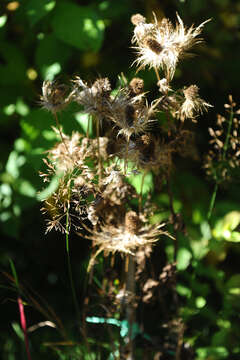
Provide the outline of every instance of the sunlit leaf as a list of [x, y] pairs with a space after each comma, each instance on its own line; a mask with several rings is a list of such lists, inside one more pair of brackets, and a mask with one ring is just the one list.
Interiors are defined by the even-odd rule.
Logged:
[[188, 266], [190, 263], [192, 256], [191, 252], [188, 249], [184, 248], [180, 248], [177, 255], [177, 269], [180, 270], [185, 270]]
[[58, 3], [56, 9], [52, 23], [53, 28], [56, 36], [61, 40], [68, 44], [83, 50], [91, 50], [98, 51], [103, 43], [104, 26], [103, 20], [99, 19], [97, 14], [92, 7], [85, 6], [81, 6], [63, 1]]
[[45, 16], [51, 11], [54, 9], [56, 2], [57, 1], [51, 0], [40, 0], [42, 1], [36, 0], [29, 0], [26, 5], [26, 12], [29, 19], [29, 21], [31, 25], [35, 25], [39, 20]]

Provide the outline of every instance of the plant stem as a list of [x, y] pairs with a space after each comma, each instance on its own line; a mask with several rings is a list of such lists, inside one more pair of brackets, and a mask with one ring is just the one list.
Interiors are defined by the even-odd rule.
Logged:
[[[231, 105], [231, 110], [228, 124], [227, 133], [225, 141], [223, 148], [223, 161], [227, 160], [226, 159], [226, 155], [228, 147], [231, 130], [232, 126], [234, 111], [233, 112], [233, 108]], [[218, 182], [216, 182], [214, 188], [212, 196], [210, 201], [209, 210], [207, 215], [207, 219], [210, 220], [214, 206], [218, 189]]]
[[71, 261], [70, 257], [69, 238], [69, 209], [67, 210], [66, 219], [66, 248], [67, 256], [68, 268], [68, 272], [70, 283], [72, 294], [74, 305], [78, 320], [80, 320], [80, 312], [77, 300], [76, 292], [73, 279], [72, 272]]
[[143, 195], [143, 191], [144, 181], [146, 175], [146, 171], [144, 171], [144, 173], [142, 175], [140, 190], [139, 199], [139, 212], [141, 212], [142, 208]]
[[129, 138], [126, 145], [126, 149], [124, 163], [124, 175], [126, 175], [127, 169], [127, 160], [128, 156], [129, 142]]
[[70, 157], [71, 157], [71, 153], [70, 155], [69, 150], [67, 146], [63, 137], [63, 136], [59, 122], [58, 117], [56, 112], [54, 112], [55, 119], [56, 123], [61, 139], [61, 140], [64, 145], [66, 150]]
[[233, 107], [231, 107], [231, 109], [228, 125], [227, 133], [223, 149], [223, 160], [225, 160], [226, 156], [226, 154], [228, 146], [230, 136], [232, 125], [234, 112], [233, 111]]
[[207, 216], [208, 221], [211, 217], [213, 209], [215, 202], [218, 189], [218, 184], [216, 181], [214, 188], [210, 203], [209, 208], [209, 209]]
[[98, 161], [99, 175], [99, 179], [101, 182], [102, 174], [102, 165], [100, 153], [100, 138], [99, 140], [100, 133], [99, 124], [99, 120], [98, 118], [94, 119], [96, 120], [96, 133], [97, 137], [98, 153]]
[[13, 261], [9, 258], [10, 265], [16, 285], [18, 293], [18, 297], [17, 302], [18, 300], [18, 305], [20, 317], [20, 322], [21, 326], [24, 336], [25, 347], [27, 355], [28, 360], [31, 360], [31, 356], [29, 347], [29, 343], [27, 329], [27, 324], [25, 314], [24, 307], [21, 296], [21, 291], [19, 283], [17, 274]]
[[[136, 314], [135, 313], [135, 309], [132, 303], [131, 302], [127, 304], [126, 312], [127, 314], [127, 318], [129, 329], [128, 337], [129, 345], [129, 351], [130, 353], [128, 357], [128, 360], [134, 360], [134, 351], [133, 330], [133, 325], [135, 321]], [[127, 268], [126, 291], [131, 293], [131, 297], [134, 297], [135, 293], [135, 260], [133, 256], [132, 255], [128, 255], [128, 270]]]
[[154, 68], [157, 78], [157, 80], [160, 81], [160, 76], [157, 68], [155, 66]]
[[174, 224], [174, 221], [177, 220], [177, 215], [175, 212], [173, 204], [173, 195], [170, 182], [170, 180], [168, 177], [167, 181], [167, 185], [169, 200], [170, 211], [172, 216], [173, 222], [174, 235], [175, 239], [174, 244], [174, 261], [175, 263], [177, 259], [178, 243], [178, 234], [176, 228]]

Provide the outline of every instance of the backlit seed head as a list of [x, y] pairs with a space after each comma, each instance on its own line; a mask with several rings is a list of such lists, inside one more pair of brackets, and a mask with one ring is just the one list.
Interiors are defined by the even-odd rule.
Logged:
[[145, 42], [144, 42], [147, 47], [152, 51], [157, 54], [160, 54], [162, 52], [163, 48], [163, 46], [157, 41], [153, 38], [151, 37], [149, 37], [145, 39]]
[[59, 84], [55, 81], [44, 81], [43, 83], [42, 90], [42, 94], [40, 97], [40, 103], [43, 107], [44, 108], [54, 113], [61, 110], [66, 107], [66, 106], [71, 100], [71, 93], [68, 97], [67, 94], [67, 88], [64, 84]]
[[131, 19], [132, 24], [136, 26], [140, 24], [141, 23], [145, 23], [146, 19], [147, 18], [145, 18], [140, 14], [136, 14], [132, 16]]
[[132, 94], [133, 96], [138, 95], [142, 93], [144, 88], [144, 80], [140, 79], [142, 78], [133, 78], [129, 84], [130, 93], [130, 97]]

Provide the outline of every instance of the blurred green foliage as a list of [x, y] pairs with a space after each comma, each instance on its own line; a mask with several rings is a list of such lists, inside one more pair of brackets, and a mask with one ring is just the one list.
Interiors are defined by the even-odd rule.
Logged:
[[[181, 315], [186, 325], [185, 341], [193, 351], [192, 358], [198, 360], [239, 359], [240, 355], [240, 272], [239, 267], [240, 243], [240, 202], [239, 185], [233, 182], [220, 189], [211, 221], [207, 221], [207, 213], [213, 185], [208, 182], [202, 169], [202, 155], [208, 151], [207, 128], [215, 122], [216, 113], [221, 112], [230, 92], [238, 102], [239, 86], [240, 30], [240, 3], [232, 0], [186, 0], [150, 1], [144, 0], [122, 1], [106, 0], [100, 1], [34, 0], [10, 1], [2, 0], [0, 6], [0, 122], [1, 126], [0, 159], [0, 204], [1, 244], [0, 261], [2, 270], [9, 272], [9, 257], [14, 260], [20, 281], [26, 281], [53, 307], [62, 319], [69, 334], [74, 334], [78, 324], [70, 320], [74, 317], [64, 255], [64, 239], [58, 234], [44, 235], [45, 226], [43, 217], [40, 213], [42, 184], [38, 173], [44, 169], [42, 159], [45, 151], [55, 143], [57, 137], [51, 127], [55, 125], [53, 117], [38, 105], [43, 80], [57, 77], [66, 80], [76, 74], [89, 81], [93, 80], [99, 75], [108, 76], [114, 85], [118, 75], [122, 72], [128, 77], [133, 76], [135, 69], [130, 66], [134, 58], [134, 51], [130, 49], [132, 26], [129, 19], [133, 13], [141, 13], [150, 19], [153, 10], [158, 16], [166, 16], [174, 19], [177, 10], [187, 25], [198, 24], [208, 18], [213, 18], [202, 32], [207, 44], [199, 50], [199, 56], [188, 59], [180, 65], [175, 82], [179, 85], [197, 83], [201, 90], [201, 95], [216, 107], [195, 126], [197, 146], [197, 160], [176, 160], [173, 179], [175, 212], [182, 212], [187, 234], [182, 235], [178, 252], [178, 271], [177, 292], [181, 300]], [[58, 342], [59, 338], [54, 329], [44, 328], [30, 334], [31, 350], [35, 359], [100, 359], [96, 355], [97, 351], [101, 353], [103, 359], [114, 359], [114, 352], [106, 335], [99, 341], [90, 337], [91, 352], [83, 345], [72, 344], [49, 346], [51, 342]], [[3, 311], [0, 328], [0, 346], [3, 360], [25, 359], [25, 354], [22, 331], [19, 325], [16, 296], [3, 274], [1, 295]], [[82, 292], [85, 288], [88, 245], [74, 237], [70, 240], [73, 257], [73, 272], [78, 291], [79, 301], [83, 301]], [[85, 131], [79, 110], [72, 107], [62, 113], [60, 120], [65, 132], [70, 134], [72, 130]], [[162, 268], [166, 257], [170, 262], [173, 258], [173, 245], [169, 239], [165, 243], [156, 248], [155, 266]], [[155, 199], [159, 210], [153, 217], [154, 222], [167, 219], [169, 215], [167, 194], [163, 194]], [[31, 306], [26, 306], [29, 325], [48, 320]], [[141, 71], [138, 75], [144, 78], [147, 89], [154, 91], [154, 73]], [[155, 309], [144, 309], [149, 319], [146, 329], [154, 333], [159, 331], [158, 325], [150, 322]], [[153, 191], [154, 181], [149, 174], [146, 180], [144, 192]], [[140, 174], [131, 180], [138, 189], [141, 179]], [[101, 277], [101, 262], [95, 280]], [[139, 350], [138, 357], [142, 358], [144, 350]], [[163, 359], [175, 357], [169, 354]], [[117, 339], [118, 328], [114, 330]]]

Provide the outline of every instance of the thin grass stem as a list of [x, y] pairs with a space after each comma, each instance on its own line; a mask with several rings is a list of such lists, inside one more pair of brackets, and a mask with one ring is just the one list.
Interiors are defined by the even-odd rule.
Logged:
[[143, 192], [144, 180], [146, 175], [146, 171], [144, 171], [142, 175], [141, 183], [140, 187], [139, 202], [139, 212], [141, 212], [142, 208], [143, 196]]
[[[232, 105], [231, 108], [229, 120], [228, 124], [227, 133], [223, 148], [223, 161], [227, 160], [226, 159], [226, 155], [228, 147], [230, 136], [231, 131], [234, 113]], [[207, 216], [207, 219], [210, 220], [213, 210], [215, 204], [218, 187], [219, 186], [217, 180], [214, 187], [213, 193], [211, 197], [209, 208]]]
[[68, 272], [70, 283], [72, 294], [73, 301], [75, 308], [76, 314], [79, 321], [80, 319], [80, 311], [79, 306], [77, 300], [76, 292], [74, 283], [73, 279], [71, 261], [70, 256], [69, 237], [69, 232], [70, 228], [69, 223], [69, 210], [68, 208], [66, 215], [66, 238], [65, 236], [66, 244], [67, 260], [68, 268]]
[[210, 220], [213, 210], [215, 202], [218, 189], [218, 184], [216, 181], [214, 188], [210, 202], [209, 208], [207, 216], [207, 219]]

